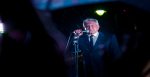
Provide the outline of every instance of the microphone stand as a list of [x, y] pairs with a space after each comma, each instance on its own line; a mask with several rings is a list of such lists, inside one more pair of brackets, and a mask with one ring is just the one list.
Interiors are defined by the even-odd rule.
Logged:
[[78, 63], [78, 58], [80, 50], [79, 51], [79, 46], [78, 42], [79, 36], [75, 35], [74, 38], [73, 42], [74, 48], [75, 52], [74, 50], [75, 62], [75, 68], [76, 76], [74, 77], [79, 77], [79, 70], [78, 66], [79, 68]]

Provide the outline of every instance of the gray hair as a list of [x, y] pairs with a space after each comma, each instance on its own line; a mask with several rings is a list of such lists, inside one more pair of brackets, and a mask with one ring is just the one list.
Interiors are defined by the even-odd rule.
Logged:
[[98, 26], [99, 24], [99, 23], [97, 19], [92, 18], [88, 18], [84, 20], [83, 21], [83, 27], [85, 27], [85, 23], [87, 23], [89, 21], [94, 21]]

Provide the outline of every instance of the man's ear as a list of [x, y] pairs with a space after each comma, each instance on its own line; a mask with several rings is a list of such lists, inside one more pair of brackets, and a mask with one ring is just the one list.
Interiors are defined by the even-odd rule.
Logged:
[[101, 26], [97, 25], [98, 30], [101, 28], [99, 27]]

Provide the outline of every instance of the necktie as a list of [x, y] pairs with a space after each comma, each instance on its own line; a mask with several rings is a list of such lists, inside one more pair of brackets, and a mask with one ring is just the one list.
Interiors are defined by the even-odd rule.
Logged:
[[93, 48], [93, 35], [91, 35], [90, 38], [90, 47]]

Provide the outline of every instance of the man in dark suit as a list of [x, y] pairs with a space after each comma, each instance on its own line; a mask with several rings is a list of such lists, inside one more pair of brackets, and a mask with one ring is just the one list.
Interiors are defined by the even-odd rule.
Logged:
[[[88, 18], [83, 21], [83, 28], [86, 30], [78, 29], [73, 32], [74, 33], [74, 37], [73, 42], [70, 43], [70, 45], [69, 49], [72, 53], [72, 51], [76, 53], [77, 52], [79, 54], [71, 55], [76, 57], [77, 55], [78, 61], [78, 71], [75, 72], [80, 72], [75, 74], [78, 74], [78, 77], [104, 77], [105, 70], [104, 70], [107, 65], [112, 63], [112, 62], [116, 60], [120, 57], [122, 53], [119, 48], [116, 36], [111, 34], [112, 35], [105, 35], [104, 33], [100, 32], [99, 33], [100, 26], [97, 19], [89, 18]], [[73, 57], [72, 59], [72, 63], [70, 64], [74, 64], [74, 59]], [[75, 48], [76, 46], [78, 49], [76, 52]], [[71, 45], [77, 45], [73, 47]]]

